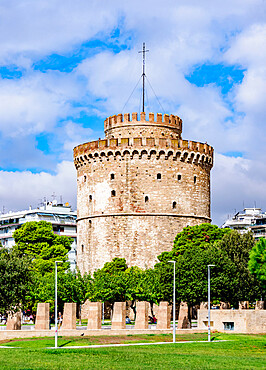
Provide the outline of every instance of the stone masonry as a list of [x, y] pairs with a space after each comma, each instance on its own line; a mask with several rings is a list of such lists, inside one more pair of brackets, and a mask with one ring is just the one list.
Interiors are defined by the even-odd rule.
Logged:
[[35, 330], [48, 330], [50, 325], [50, 313], [49, 315], [50, 308], [50, 304], [48, 303], [38, 303], [37, 307], [37, 311], [35, 325]]
[[161, 252], [171, 250], [176, 234], [188, 225], [194, 226], [204, 222], [210, 222], [210, 173], [213, 163], [213, 148], [206, 144], [181, 139], [182, 121], [178, 116], [157, 114], [156, 119], [151, 112], [146, 120], [146, 113], [141, 113], [140, 120], [137, 113], [132, 113], [132, 117], [128, 114], [109, 117], [104, 122], [106, 139], [82, 144], [74, 148], [74, 161], [77, 172], [77, 232], [78, 236], [77, 263], [82, 273], [94, 271], [115, 257], [124, 257], [129, 266], [136, 265], [142, 268], [150, 268], [155, 264], [156, 258]]
[[75, 303], [64, 303], [63, 320], [62, 325], [62, 329], [76, 329], [76, 308], [77, 304]]

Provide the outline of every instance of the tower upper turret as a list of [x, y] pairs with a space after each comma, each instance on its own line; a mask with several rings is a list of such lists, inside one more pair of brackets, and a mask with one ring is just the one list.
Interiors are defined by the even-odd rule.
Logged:
[[154, 113], [149, 113], [148, 119], [146, 119], [146, 113], [142, 112], [140, 115], [140, 120], [137, 113], [133, 113], [131, 118], [129, 113], [124, 114], [124, 116], [120, 114], [109, 117], [104, 121], [104, 129], [106, 138], [133, 137], [161, 137], [177, 139], [181, 139], [182, 127], [182, 120], [178, 116], [158, 113], [155, 120]]

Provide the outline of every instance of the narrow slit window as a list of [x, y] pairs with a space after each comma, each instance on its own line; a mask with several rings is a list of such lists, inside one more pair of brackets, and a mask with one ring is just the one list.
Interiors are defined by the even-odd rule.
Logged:
[[149, 197], [147, 196], [145, 196], [145, 203], [148, 203], [149, 201]]
[[173, 209], [176, 209], [177, 202], [176, 204], [175, 200], [172, 205]]
[[116, 196], [116, 191], [114, 190], [111, 191], [111, 196], [114, 197]]
[[198, 177], [194, 176], [194, 184], [196, 184], [197, 178]]
[[82, 252], [83, 254], [84, 252], [84, 245], [81, 246]]
[[178, 174], [177, 176], [177, 180], [180, 181], [181, 181], [181, 174]]
[[84, 177], [84, 182], [86, 182], [87, 178], [85, 174]]
[[92, 195], [89, 195], [89, 200], [91, 203], [92, 199]]
[[111, 180], [114, 180], [115, 176], [113, 173], [110, 175]]
[[157, 173], [157, 180], [161, 180], [161, 173]]

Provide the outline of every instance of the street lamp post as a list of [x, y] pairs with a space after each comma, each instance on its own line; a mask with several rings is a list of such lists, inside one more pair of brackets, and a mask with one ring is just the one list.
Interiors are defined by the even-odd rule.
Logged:
[[176, 298], [175, 294], [176, 288], [175, 289], [176, 283], [175, 279], [176, 275], [176, 261], [168, 261], [169, 263], [173, 263], [174, 267], [173, 285], [173, 343], [177, 342], [176, 341], [176, 325], [175, 321], [176, 311]]
[[208, 342], [212, 341], [211, 340], [211, 335], [210, 318], [210, 267], [214, 267], [216, 265], [208, 265]]
[[59, 347], [58, 346], [58, 330], [57, 313], [57, 264], [59, 263], [63, 263], [63, 261], [55, 261], [55, 348]]

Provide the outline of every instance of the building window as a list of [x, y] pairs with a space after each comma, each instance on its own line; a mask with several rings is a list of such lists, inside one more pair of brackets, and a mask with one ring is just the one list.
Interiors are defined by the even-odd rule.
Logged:
[[93, 221], [89, 220], [89, 226], [91, 229], [92, 222]]
[[147, 196], [145, 196], [145, 203], [148, 203], [149, 201], [149, 197]]
[[176, 204], [175, 200], [172, 205], [173, 209], [176, 209], [177, 202]]
[[194, 184], [196, 184], [197, 177], [195, 175], [194, 178]]
[[224, 330], [234, 330], [234, 322], [224, 322]]
[[84, 182], [86, 182], [87, 178], [85, 174], [84, 177]]
[[83, 254], [84, 252], [84, 245], [81, 245], [81, 248]]
[[110, 175], [110, 179], [113, 180], [114, 180], [115, 176], [113, 173]]
[[116, 192], [117, 191], [113, 190], [111, 192], [111, 197], [115, 197], [116, 196]]
[[157, 173], [157, 180], [161, 180], [161, 173]]
[[89, 195], [89, 200], [91, 203], [92, 199], [92, 195]]
[[177, 180], [180, 181], [181, 181], [181, 174], [178, 174], [177, 176]]

